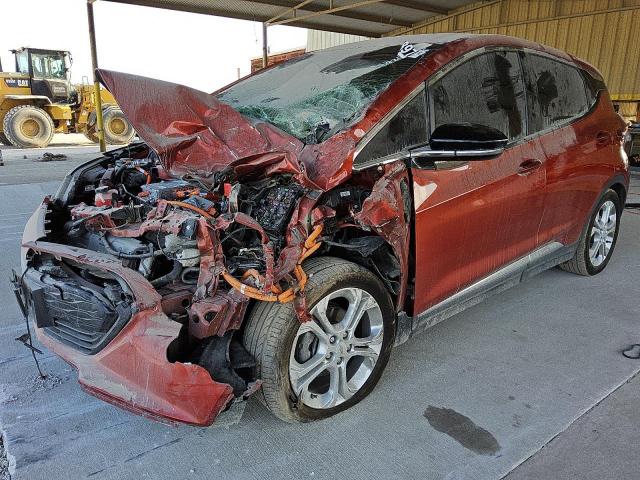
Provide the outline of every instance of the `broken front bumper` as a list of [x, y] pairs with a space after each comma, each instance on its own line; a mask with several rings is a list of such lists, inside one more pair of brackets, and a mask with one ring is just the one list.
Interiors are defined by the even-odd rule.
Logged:
[[[134, 299], [127, 321], [107, 325], [111, 338], [93, 351], [82, 351], [77, 346], [47, 331], [46, 320], [35, 322], [38, 303], [42, 308], [42, 301], [34, 297], [42, 294], [42, 284], [37, 273], [27, 266], [21, 277], [15, 279], [38, 339], [47, 347], [78, 370], [80, 384], [86, 392], [129, 411], [159, 420], [205, 426], [211, 424], [216, 417], [234, 397], [231, 385], [214, 381], [207, 370], [195, 364], [168, 361], [167, 353], [171, 343], [178, 338], [181, 325], [169, 319], [162, 311], [160, 296], [146, 279], [136, 272], [122, 266], [120, 262], [110, 256], [84, 249], [23, 238], [23, 249], [31, 255], [47, 255], [59, 260], [65, 259], [79, 265], [109, 272], [123, 281]], [[28, 237], [27, 231], [35, 232], [42, 229], [28, 228], [24, 237]], [[32, 221], [39, 224], [37, 211]], [[100, 319], [97, 323], [97, 331], [103, 326]]]

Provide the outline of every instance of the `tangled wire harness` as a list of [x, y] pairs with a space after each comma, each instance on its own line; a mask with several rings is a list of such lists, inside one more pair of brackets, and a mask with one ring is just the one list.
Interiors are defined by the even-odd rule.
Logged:
[[[226, 271], [222, 272], [223, 278], [235, 289], [244, 295], [250, 298], [261, 301], [287, 303], [294, 300], [296, 291], [303, 291], [308, 278], [302, 267], [302, 262], [315, 252], [322, 245], [317, 240], [322, 231], [322, 224], [316, 227], [305, 241], [303, 246], [301, 255], [294, 269], [294, 274], [297, 281], [297, 286], [282, 291], [280, 287], [274, 285], [271, 289], [272, 293], [268, 294], [264, 293], [257, 288], [242, 282], [234, 277]], [[246, 280], [249, 278], [254, 278], [259, 281], [264, 280], [259, 272], [252, 269], [246, 271], [241, 280]]]

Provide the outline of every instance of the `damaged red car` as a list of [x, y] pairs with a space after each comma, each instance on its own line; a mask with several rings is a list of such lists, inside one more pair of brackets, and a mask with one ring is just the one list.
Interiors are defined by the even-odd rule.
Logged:
[[600, 73], [586, 63], [551, 48], [509, 37], [447, 34], [383, 38], [314, 52], [264, 70], [210, 94], [165, 82], [104, 70], [98, 72], [103, 84], [111, 91], [143, 141], [110, 152], [73, 170], [31, 218], [24, 233], [22, 271], [14, 276], [17, 295], [41, 342], [77, 369], [81, 386], [89, 393], [134, 412], [165, 421], [207, 425], [224, 409], [254, 393], [278, 417], [289, 422], [326, 418], [355, 404], [371, 392], [382, 374], [394, 345], [496, 292], [554, 266], [586, 276], [604, 270], [615, 246], [630, 175], [622, 146], [625, 124], [614, 110]]

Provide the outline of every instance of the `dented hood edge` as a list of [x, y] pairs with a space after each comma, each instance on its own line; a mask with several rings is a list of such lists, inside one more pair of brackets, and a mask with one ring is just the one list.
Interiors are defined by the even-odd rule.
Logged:
[[189, 173], [205, 179], [220, 171], [230, 168], [243, 175], [261, 169], [272, 173], [289, 173], [300, 177], [301, 183], [312, 183], [303, 173], [299, 158], [304, 146], [301, 141], [268, 123], [249, 119], [212, 95], [183, 85], [120, 72], [98, 69], [96, 73], [100, 81], [114, 96], [123, 112], [138, 134], [158, 155], [164, 168], [173, 175], [180, 176]]

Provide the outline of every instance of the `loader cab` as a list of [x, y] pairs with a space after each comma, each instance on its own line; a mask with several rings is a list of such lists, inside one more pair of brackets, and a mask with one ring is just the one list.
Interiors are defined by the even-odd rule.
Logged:
[[66, 51], [62, 51], [27, 48], [12, 50], [15, 56], [16, 68], [17, 73], [29, 74], [32, 94], [48, 97], [52, 103], [75, 103], [75, 92], [70, 80], [70, 68], [72, 61], [71, 54]]

